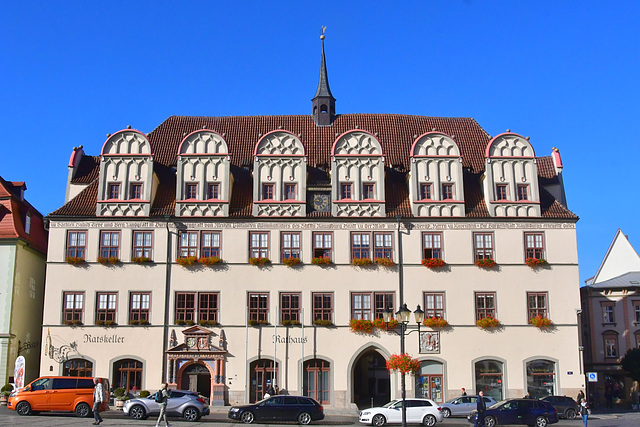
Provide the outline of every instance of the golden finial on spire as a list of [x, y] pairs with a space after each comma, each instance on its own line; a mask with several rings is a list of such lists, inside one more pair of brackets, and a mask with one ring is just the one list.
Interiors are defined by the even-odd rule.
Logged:
[[322, 33], [320, 37], [322, 41], [323, 40], [326, 38], [324, 34], [327, 27], [325, 26], [324, 26], [322, 27], [321, 28]]

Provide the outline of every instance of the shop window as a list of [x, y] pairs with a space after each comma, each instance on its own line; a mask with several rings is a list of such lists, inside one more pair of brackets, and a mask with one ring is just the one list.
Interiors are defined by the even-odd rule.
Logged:
[[126, 393], [127, 393], [135, 387], [137, 390], [141, 390], [142, 383], [143, 363], [139, 361], [131, 359], [124, 359], [114, 363], [113, 368], [114, 378], [113, 385], [114, 389], [120, 387], [124, 388]]
[[63, 366], [63, 371], [62, 375], [72, 377], [84, 377], [93, 378], [93, 362], [83, 359], [70, 359], [65, 362]]
[[503, 400], [503, 365], [501, 362], [493, 360], [483, 360], [475, 363], [475, 374], [476, 390], [485, 392], [483, 396], [492, 397], [497, 401]]
[[420, 370], [415, 375], [415, 398], [425, 398], [434, 400], [437, 403], [443, 403], [444, 401], [443, 385], [444, 373], [443, 365], [441, 363], [430, 361], [423, 361], [420, 365]]
[[555, 362], [544, 360], [533, 360], [526, 363], [527, 381], [527, 391], [533, 398], [540, 399], [549, 396], [555, 395]]

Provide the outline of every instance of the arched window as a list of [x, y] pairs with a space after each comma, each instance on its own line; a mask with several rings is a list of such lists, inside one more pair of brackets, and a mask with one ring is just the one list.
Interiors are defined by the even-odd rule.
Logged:
[[538, 398], [542, 398], [547, 396], [554, 395], [555, 385], [555, 363], [547, 360], [533, 360], [526, 363], [527, 381], [527, 392], [533, 397]]
[[321, 106], [321, 113], [327, 113], [328, 111], [327, 105], [323, 104]]
[[330, 362], [320, 359], [312, 359], [304, 363], [304, 396], [312, 397], [322, 404], [330, 404]]
[[495, 360], [483, 360], [475, 363], [476, 393], [483, 391], [485, 396], [493, 397], [497, 401], [503, 400], [503, 363]]
[[113, 368], [114, 377], [113, 380], [113, 388], [123, 387], [128, 393], [134, 386], [139, 390], [141, 390], [143, 367], [143, 363], [132, 359], [123, 359], [114, 363]]
[[63, 376], [78, 377], [93, 377], [93, 362], [83, 359], [71, 359], [64, 363], [63, 370]]
[[438, 403], [444, 403], [443, 386], [443, 367], [442, 363], [431, 361], [425, 361], [421, 362], [420, 369], [415, 376], [415, 397], [420, 398], [428, 398], [433, 400]]

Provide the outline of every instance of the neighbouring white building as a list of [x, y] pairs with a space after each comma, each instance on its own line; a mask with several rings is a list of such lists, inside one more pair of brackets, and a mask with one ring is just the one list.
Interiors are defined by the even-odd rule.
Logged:
[[[380, 403], [400, 394], [400, 376], [387, 371], [385, 362], [400, 351], [400, 335], [377, 328], [370, 333], [352, 331], [351, 319], [361, 320], [356, 327], [380, 318], [387, 307], [396, 312], [404, 302], [412, 312], [420, 305], [428, 317], [446, 319], [446, 326], [434, 327], [410, 322], [405, 351], [420, 362], [420, 370], [408, 380], [408, 395], [428, 396], [439, 402], [458, 394], [462, 387], [501, 398], [525, 395], [574, 394], [584, 386], [578, 348], [578, 265], [576, 235], [577, 216], [566, 208], [560, 152], [554, 148], [549, 156], [537, 156], [529, 139], [510, 131], [491, 137], [473, 119], [381, 114], [336, 114], [335, 101], [329, 89], [323, 45], [319, 83], [310, 115], [234, 117], [170, 117], [148, 134], [128, 128], [108, 136], [98, 156], [86, 155], [82, 146], [74, 148], [70, 161], [66, 204], [49, 215], [50, 236], [43, 332], [47, 345], [40, 373], [108, 376], [115, 387], [155, 390], [166, 379], [172, 387], [197, 389], [216, 405], [261, 399], [268, 378], [288, 393], [309, 395], [334, 408]], [[498, 327], [484, 329], [475, 323], [484, 319], [499, 319]], [[540, 328], [529, 323], [536, 315], [553, 323]]]

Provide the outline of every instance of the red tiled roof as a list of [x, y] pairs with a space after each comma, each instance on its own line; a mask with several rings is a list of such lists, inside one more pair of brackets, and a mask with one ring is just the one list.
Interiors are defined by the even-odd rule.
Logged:
[[[252, 205], [252, 183], [253, 151], [261, 136], [271, 131], [280, 129], [297, 134], [307, 149], [309, 176], [307, 184], [311, 186], [329, 180], [327, 172], [331, 158], [331, 148], [338, 135], [357, 128], [375, 134], [382, 145], [386, 169], [386, 210], [388, 216], [412, 216], [410, 207], [406, 176], [410, 166], [410, 149], [417, 136], [435, 130], [453, 136], [460, 149], [463, 161], [466, 211], [468, 217], [484, 218], [489, 216], [482, 193], [480, 178], [484, 172], [485, 162], [484, 153], [490, 137], [473, 118], [451, 118], [382, 114], [347, 114], [336, 116], [333, 126], [317, 127], [310, 115], [212, 117], [170, 116], [147, 136], [154, 150], [154, 170], [161, 182], [150, 215], [174, 215], [176, 175], [172, 169], [177, 163], [178, 146], [185, 136], [198, 129], [206, 128], [221, 134], [227, 142], [231, 159], [234, 182], [230, 204], [230, 217], [250, 217]], [[87, 156], [83, 160], [73, 182], [92, 183], [68, 204], [50, 214], [54, 216], [94, 216], [97, 193], [97, 180], [100, 158]], [[578, 219], [567, 209], [549, 202], [543, 216], [549, 218]], [[538, 158], [540, 177], [550, 181], [557, 180], [551, 157]]]
[[84, 155], [81, 159], [76, 172], [72, 180], [72, 183], [81, 183], [88, 184], [94, 181], [99, 176], [99, 170], [100, 156], [88, 156]]
[[[46, 254], [48, 234], [44, 227], [44, 220], [42, 215], [25, 200], [21, 200], [20, 195], [20, 188], [24, 186], [24, 182], [10, 182], [6, 181], [0, 177], [0, 239], [21, 239], [25, 241], [34, 249], [42, 254]], [[27, 213], [31, 218], [30, 232], [26, 234], [25, 227]]]

